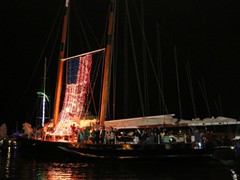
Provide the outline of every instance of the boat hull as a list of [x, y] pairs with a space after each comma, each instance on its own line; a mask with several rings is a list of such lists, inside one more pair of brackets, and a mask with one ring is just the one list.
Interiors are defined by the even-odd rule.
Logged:
[[39, 140], [24, 138], [26, 137], [21, 137], [17, 139], [18, 149], [20, 156], [24, 156], [35, 157], [50, 159], [65, 159], [74, 158], [72, 157], [73, 155], [69, 153], [67, 153], [59, 147], [62, 147], [66, 148], [73, 145], [69, 142], [65, 142], [45, 141]]
[[158, 144], [83, 144], [70, 142], [66, 142], [44, 141], [25, 138], [18, 138], [18, 147], [20, 154], [26, 156], [43, 158], [52, 159], [75, 160], [79, 161], [88, 160], [99, 160], [103, 159], [116, 160], [157, 160], [162, 159], [169, 160], [173, 159], [174, 160], [178, 159], [185, 160], [212, 160], [217, 158], [215, 154], [216, 149], [212, 148], [194, 148], [191, 143], [180, 143]]
[[68, 152], [73, 154], [77, 154], [82, 157], [102, 159], [157, 159], [162, 158], [160, 159], [167, 158], [198, 158], [211, 159], [212, 155], [212, 151], [205, 149], [194, 149], [191, 144], [181, 143], [177, 144], [112, 144], [114, 145], [108, 144], [79, 144], [66, 147], [59, 147]]

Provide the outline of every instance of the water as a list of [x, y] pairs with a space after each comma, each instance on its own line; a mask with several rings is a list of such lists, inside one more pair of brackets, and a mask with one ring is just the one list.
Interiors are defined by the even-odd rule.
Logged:
[[188, 163], [184, 162], [177, 163], [173, 161], [169, 163], [160, 161], [148, 162], [143, 161], [137, 162], [130, 161], [126, 162], [113, 162], [109, 161], [93, 162], [82, 162], [50, 160], [46, 160], [39, 158], [23, 157], [19, 156], [18, 152], [14, 149], [9, 148], [8, 150], [0, 152], [0, 179], [23, 179], [29, 180], [33, 179], [40, 180], [55, 180], [62, 179], [66, 180], [89, 179], [109, 179], [107, 180], [116, 179], [151, 179], [170, 180], [181, 179], [186, 180], [219, 179], [228, 180], [238, 179], [240, 174], [240, 168], [237, 166], [227, 166], [215, 161], [209, 162], [192, 162]]

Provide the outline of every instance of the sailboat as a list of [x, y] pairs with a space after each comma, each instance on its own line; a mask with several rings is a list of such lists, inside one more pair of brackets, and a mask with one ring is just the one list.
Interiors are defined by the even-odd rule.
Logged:
[[[171, 114], [156, 116], [148, 116], [119, 120], [106, 121], [107, 112], [107, 108], [109, 100], [110, 82], [110, 71], [112, 56], [112, 45], [114, 29], [114, 24], [116, 5], [116, 0], [111, 0], [111, 8], [109, 16], [107, 40], [106, 47], [69, 57], [65, 57], [66, 40], [66, 36], [68, 24], [69, 6], [70, 0], [66, 0], [61, 43], [61, 48], [59, 56], [58, 72], [57, 77], [57, 84], [55, 94], [54, 109], [52, 122], [43, 124], [41, 137], [33, 138], [28, 138], [22, 137], [19, 142], [19, 147], [21, 151], [31, 155], [32, 153], [43, 156], [55, 156], [56, 158], [70, 156], [82, 158], [107, 159], [146, 159], [187, 157], [194, 158], [212, 158], [213, 148], [194, 147], [191, 142], [171, 143], [149, 143], [138, 144], [132, 139], [123, 138], [122, 142], [110, 144], [102, 143], [91, 143], [88, 141], [83, 142], [78, 140], [80, 130], [84, 128], [91, 128], [87, 130], [98, 128], [102, 130], [109, 128], [114, 129], [132, 129], [137, 130], [141, 128], [154, 128], [161, 127], [166, 128], [167, 126], [176, 127], [187, 127], [187, 125], [176, 125], [177, 120], [172, 117], [175, 116]], [[99, 53], [104, 53], [104, 70], [102, 84], [100, 116], [92, 119], [85, 118], [86, 103], [87, 96], [90, 91], [90, 85], [91, 69], [93, 61], [93, 56]], [[62, 89], [63, 85], [64, 68], [66, 68], [66, 81], [65, 92], [63, 102], [61, 102]]]

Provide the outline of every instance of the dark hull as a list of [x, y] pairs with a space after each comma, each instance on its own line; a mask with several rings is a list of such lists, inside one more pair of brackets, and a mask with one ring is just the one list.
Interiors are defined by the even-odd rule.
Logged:
[[212, 159], [212, 152], [207, 149], [193, 149], [191, 144], [187, 144], [183, 143], [184, 144], [117, 144], [113, 145], [103, 144], [80, 144], [73, 146], [66, 147], [62, 147], [62, 149], [70, 153], [74, 154], [78, 154], [79, 156], [98, 159], [156, 159], [185, 158], [192, 159], [190, 158]]
[[73, 154], [67, 153], [61, 148], [67, 148], [72, 146], [72, 144], [68, 142], [61, 142], [45, 141], [30, 139], [23, 137], [21, 137], [17, 139], [18, 149], [20, 156], [28, 157], [32, 157], [44, 159], [61, 159], [65, 160], [73, 158]]
[[163, 159], [167, 160], [174, 159], [185, 159], [212, 160], [212, 149], [194, 149], [191, 144], [184, 143], [168, 144], [104, 144], [82, 144], [66, 142], [57, 142], [36, 140], [24, 138], [20, 138], [18, 141], [18, 145], [20, 154], [24, 155], [37, 157], [42, 158], [62, 159], [85, 160], [99, 160], [103, 159], [118, 160], [156, 160]]

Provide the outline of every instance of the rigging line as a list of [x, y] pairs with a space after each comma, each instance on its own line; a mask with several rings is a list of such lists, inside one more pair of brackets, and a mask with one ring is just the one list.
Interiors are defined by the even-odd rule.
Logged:
[[220, 112], [220, 115], [223, 115], [222, 106], [220, 94], [218, 94], [218, 99]]
[[131, 41], [133, 50], [133, 54], [134, 58], [133, 56], [134, 61], [136, 74], [137, 78], [137, 83], [139, 92], [140, 100], [140, 104], [143, 117], [144, 115], [144, 109], [143, 104], [142, 93], [140, 84], [139, 71], [138, 73], [137, 63], [135, 50], [134, 45], [133, 35], [131, 25], [129, 11], [127, 0], [125, 0], [125, 2], [127, 10], [128, 22], [129, 26], [130, 36]]
[[202, 78], [202, 85], [200, 81], [198, 81], [200, 88], [201, 91], [203, 96], [203, 99], [205, 103], [208, 113], [209, 117], [211, 117], [210, 109], [209, 108], [208, 101], [206, 95], [207, 97], [206, 92], [206, 91], [204, 87], [201, 86], [204, 86], [204, 82]]
[[128, 62], [127, 64], [128, 60], [128, 51], [129, 47], [127, 42], [128, 42], [129, 37], [128, 34], [129, 36], [128, 29], [128, 23], [126, 19], [127, 19], [126, 11], [125, 7], [124, 10], [125, 10], [124, 13], [125, 13], [124, 16], [124, 38], [125, 36], [124, 41], [124, 108], [123, 106], [124, 110], [124, 118], [127, 118], [128, 110], [128, 83], [129, 85], [128, 76]]
[[190, 93], [192, 104], [193, 105], [194, 117], [197, 118], [196, 107], [195, 102], [193, 89], [192, 82], [190, 67], [189, 61], [187, 61], [187, 63], [185, 67], [186, 67], [187, 76], [188, 80], [188, 82]]
[[[100, 43], [93, 30], [93, 29], [87, 20], [86, 16], [80, 6], [75, 5], [74, 7], [75, 12], [80, 12], [83, 17], [83, 18], [81, 18], [79, 13], [76, 13], [76, 16], [78, 20], [80, 25], [81, 25], [82, 31], [84, 32], [84, 36], [86, 43], [87, 41], [88, 47], [89, 49], [90, 47], [90, 46], [88, 42], [89, 42], [87, 38], [86, 31], [84, 31], [83, 27], [86, 27], [83, 25], [83, 21], [81, 19], [85, 18], [84, 19], [86, 24], [88, 28], [90, 33], [91, 33], [91, 37], [93, 37], [93, 38], [99, 47], [102, 47], [101, 45], [103, 44], [101, 43]], [[106, 18], [105, 27], [107, 27], [107, 21], [108, 23], [107, 19], [109, 18]], [[102, 37], [104, 37], [103, 35]]]
[[210, 111], [209, 104], [207, 96], [206, 87], [204, 82], [202, 78], [202, 80], [203, 88], [204, 92], [206, 105], [210, 116], [211, 118], [211, 112]]
[[97, 110], [96, 105], [93, 94], [95, 93], [93, 93], [94, 89], [93, 91], [94, 87], [92, 89], [91, 82], [89, 85], [90, 93], [91, 97], [90, 96], [87, 106], [86, 110], [87, 108], [87, 112], [88, 112], [90, 105], [91, 100], [92, 98], [93, 103], [93, 107], [95, 112], [95, 114], [97, 114]]
[[[93, 80], [94, 83], [93, 88], [93, 92], [95, 91], [95, 87], [97, 80], [99, 76], [98, 75], [101, 70], [101, 76], [99, 77], [103, 77], [104, 63], [103, 63], [104, 61], [105, 60], [101, 61], [100, 60], [96, 67], [96, 69], [94, 69], [94, 72], [93, 77], [95, 77], [95, 80]], [[99, 99], [98, 104], [98, 111], [96, 113], [97, 116], [99, 117], [101, 101]], [[101, 97], [101, 93], [102, 93], [100, 89], [99, 92], [99, 96], [97, 97]], [[103, 78], [100, 78], [100, 84], [102, 84]], [[105, 55], [105, 51], [103, 51], [103, 58]]]
[[180, 120], [182, 119], [182, 112], [181, 97], [180, 88], [179, 77], [178, 66], [177, 55], [177, 51], [176, 46], [175, 44], [174, 49], [175, 60], [176, 72], [177, 86], [178, 94], [179, 106]]
[[[113, 61], [113, 60], [111, 61], [112, 65], [112, 70], [113, 72], [110, 71], [110, 73], [113, 73], [113, 81], [112, 79], [113, 84], [112, 89], [113, 87], [113, 96], [112, 113], [112, 119], [115, 119], [116, 113], [116, 98], [117, 82], [117, 69], [118, 71], [117, 64], [118, 66], [117, 61]], [[113, 33], [114, 31], [116, 35], [116, 37], [113, 36], [113, 40], [112, 40], [113, 47], [111, 48], [118, 49], [117, 43], [115, 42], [114, 41], [114, 37], [117, 41], [118, 37], [118, 33], [119, 35], [118, 30], [119, 30], [118, 25], [119, 24], [115, 23], [116, 21], [119, 17], [118, 18], [118, 13], [117, 13], [119, 9], [118, 1], [114, 2], [116, 3], [116, 11], [115, 9], [116, 13], [114, 14], [115, 16], [113, 22], [115, 24], [114, 29]], [[112, 53], [112, 57], [113, 59], [117, 59], [118, 55], [118, 51], [115, 51], [115, 54]], [[116, 32], [115, 30], [116, 28]], [[111, 80], [110, 81], [111, 83]], [[110, 109], [109, 110], [110, 112]], [[110, 115], [109, 116], [110, 118]]]
[[[158, 67], [157, 65], [158, 69], [158, 77], [160, 81], [160, 86], [162, 90], [162, 94], [164, 94], [163, 89], [163, 75], [162, 70], [163, 72], [162, 67], [162, 57], [161, 46], [161, 42], [159, 30], [159, 23], [157, 23], [156, 31], [157, 41], [157, 55], [158, 65], [157, 63]], [[159, 107], [160, 109], [159, 110], [161, 115], [164, 111], [162, 103], [163, 103], [160, 93], [159, 96]]]
[[220, 110], [216, 100], [214, 100], [214, 103], [218, 113], [220, 116]]
[[[80, 32], [80, 31], [77, 31], [80, 37], [81, 37], [81, 35], [82, 33], [84, 40], [85, 38], [86, 45], [87, 43], [87, 47], [88, 51], [90, 48], [90, 44], [87, 38], [86, 32], [84, 28], [85, 26], [84, 27], [83, 23], [82, 19], [81, 19], [79, 14], [77, 13], [75, 13], [79, 23], [81, 30], [81, 33]], [[90, 31], [94, 37], [94, 33], [91, 32], [93, 32], [87, 20], [86, 21], [86, 17], [85, 15], [79, 6], [78, 10], [75, 5], [74, 7], [73, 5], [75, 12], [81, 12], [85, 20], [87, 25], [89, 26], [87, 27], [91, 30]], [[83, 41], [79, 41], [82, 43], [83, 43]], [[85, 47], [84, 45], [81, 46]]]
[[[37, 127], [37, 123], [38, 117], [36, 119], [35, 118], [34, 116], [35, 116], [34, 113], [35, 111], [37, 115], [37, 116], [41, 113], [39, 112], [40, 110], [38, 112], [38, 102], [39, 104], [38, 100], [37, 100], [34, 106], [34, 109], [32, 114], [31, 117], [32, 121], [34, 119], [35, 119], [35, 124], [35, 127]], [[40, 119], [40, 118], [39, 117], [39, 119]], [[31, 122], [31, 124], [32, 124], [32, 123]]]
[[[101, 69], [101, 77], [103, 76], [103, 68], [104, 70], [103, 66], [104, 64], [103, 62], [105, 61], [100, 61], [102, 60], [98, 61], [97, 65], [95, 67], [94, 65], [93, 75], [92, 73], [93, 79], [92, 77], [93, 81], [93, 85], [92, 92], [93, 90], [92, 94], [95, 90], [95, 87], [97, 80], [99, 76], [100, 69]], [[96, 109], [95, 112], [98, 117], [99, 116], [100, 108], [101, 101], [99, 101], [98, 112]], [[108, 27], [106, 22], [105, 25], [105, 26], [103, 34], [107, 35], [107, 29]], [[101, 43], [100, 47], [104, 47], [102, 46], [104, 45], [106, 41], [105, 38], [103, 38], [101, 42]], [[100, 54], [99, 57], [96, 59], [102, 59], [102, 56], [104, 57], [105, 52], [104, 50], [101, 56]], [[97, 97], [101, 97], [101, 90], [99, 90], [99, 96]], [[101, 85], [102, 83], [102, 78], [99, 79], [101, 79]], [[102, 68], [99, 67], [101, 67], [102, 64]], [[94, 96], [91, 97], [94, 98]], [[109, 10], [110, 12], [110, 7]], [[95, 102], [94, 99], [93, 101]], [[96, 107], [96, 102], [95, 105]], [[106, 36], [102, 36], [104, 37]], [[107, 18], [108, 20], [108, 17]]]
[[[142, 38], [142, 48], [143, 52], [142, 50], [143, 56], [143, 70], [144, 74], [143, 72], [144, 82], [144, 86], [145, 94], [144, 92], [145, 108], [145, 114], [149, 114], [149, 106], [148, 89], [148, 78], [147, 74], [148, 75], [147, 67], [148, 63], [147, 65], [146, 54], [146, 46], [144, 42], [144, 38]], [[143, 29], [142, 30], [145, 35], [144, 17], [144, 13], [143, 8], [144, 7], [143, 0], [141, 0], [141, 20], [143, 27]]]
[[[140, 24], [141, 29], [140, 27], [142, 34], [142, 35], [146, 44], [147, 51], [149, 56], [150, 62], [151, 63], [155, 78], [156, 78], [157, 83], [160, 95], [161, 95], [163, 102], [165, 111], [168, 115], [168, 111], [165, 101], [162, 91], [159, 81], [156, 71], [153, 61], [153, 59], [151, 55], [149, 47], [147, 43], [146, 37], [143, 31], [142, 32], [143, 26], [141, 23]], [[135, 9], [137, 9], [136, 4], [133, 5], [135, 5]], [[139, 15], [137, 16], [138, 18], [139, 19]], [[142, 22], [140, 20], [139, 20], [139, 22]]]
[[[112, 69], [113, 64], [113, 60], [114, 56], [113, 49], [117, 48], [115, 43], [115, 38], [114, 34], [116, 34], [115, 30], [116, 20], [116, 14], [118, 13], [116, 13], [118, 5], [117, 3], [118, 1], [116, 0], [115, 3], [116, 4], [111, 4], [115, 6], [111, 7], [113, 6], [110, 6], [110, 11], [113, 10], [114, 10], [113, 17], [112, 22], [113, 20], [112, 25], [113, 23], [112, 31], [111, 44], [110, 42], [112, 50], [110, 56], [109, 77], [112, 77], [112, 73], [113, 73], [111, 69]], [[107, 95], [108, 99], [107, 97], [107, 101], [108, 103], [106, 104], [109, 104], [110, 98], [109, 99], [110, 94], [110, 90]], [[109, 113], [109, 118], [110, 116], [110, 107], [111, 106], [107, 105], [107, 109]], [[109, 89], [110, 89], [112, 81], [110, 79], [109, 82]], [[115, 105], [115, 101], [113, 98], [113, 102]], [[110, 13], [107, 14], [110, 15]], [[115, 97], [117, 96], [115, 95], [114, 95]], [[116, 55], [115, 56], [116, 58]]]
[[[88, 32], [91, 32], [91, 37], [95, 37], [94, 38], [97, 43], [99, 47], [99, 41], [96, 40], [97, 39], [86, 17], [82, 10], [78, 11], [80, 9], [82, 9], [76, 5], [76, 2], [72, 1], [74, 2], [73, 9], [75, 11], [73, 11], [76, 18], [75, 19], [79, 21], [76, 23], [80, 24], [81, 29], [82, 29], [81, 31], [85, 40], [86, 43], [87, 41], [87, 49], [91, 49], [87, 39], [86, 31], [84, 29], [83, 21], [81, 20], [85, 19], [85, 21], [89, 30]], [[94, 83], [94, 87], [92, 88], [91, 89], [91, 95], [89, 99], [89, 102], [87, 106], [87, 110], [89, 109], [91, 101], [91, 99], [93, 103], [93, 107], [96, 115], [98, 114], [96, 109], [96, 105], [93, 94], [92, 94], [95, 88], [95, 86], [97, 78], [97, 73], [95, 76], [93, 73], [93, 77], [95, 77]], [[95, 66], [95, 68], [93, 72], [99, 71], [99, 68], [100, 62], [98, 63], [99, 65], [97, 66]], [[80, 14], [76, 12], [81, 12], [82, 17], [80, 19]], [[77, 31], [79, 35], [80, 37], [81, 35], [80, 31]], [[101, 44], [103, 44], [103, 39], [102, 42]]]
[[[30, 84], [32, 81], [38, 67], [43, 56], [43, 54], [45, 50], [47, 47], [47, 45], [50, 39], [50, 37], [53, 32], [54, 27], [57, 21], [57, 17], [58, 17], [60, 13], [63, 8], [61, 7], [62, 3], [58, 3], [60, 4], [58, 12], [54, 20], [54, 23], [53, 24], [50, 32], [44, 47], [34, 69], [31, 77], [30, 77], [25, 89], [23, 92], [21, 97], [20, 98], [19, 102], [18, 102], [14, 111], [12, 114], [11, 118], [12, 120], [15, 116], [17, 112], [17, 111], [22, 103], [25, 96], [27, 92], [27, 90], [30, 86]], [[63, 0], [62, 0], [62, 1], [66, 2]]]
[[[95, 93], [93, 93], [95, 90], [95, 88], [98, 76], [97, 76], [99, 73], [101, 65], [103, 61], [99, 60], [97, 64], [98, 65], [94, 67], [97, 68], [93, 71], [97, 73], [95, 74], [93, 74], [93, 81], [94, 82], [90, 83], [94, 85], [90, 87], [91, 89], [91, 96], [93, 103], [94, 108], [95, 106], [94, 110], [95, 108], [95, 114], [98, 115], [98, 112], [96, 108], [96, 104], [94, 98], [93, 94]], [[100, 56], [102, 56], [97, 58], [98, 59], [102, 59], [104, 57], [105, 51], [103, 51], [102, 55], [98, 55]], [[89, 101], [89, 107], [90, 105], [90, 99]]]
[[217, 111], [220, 116], [223, 116], [222, 110], [221, 103], [220, 95], [218, 93], [218, 99], [214, 101]]

